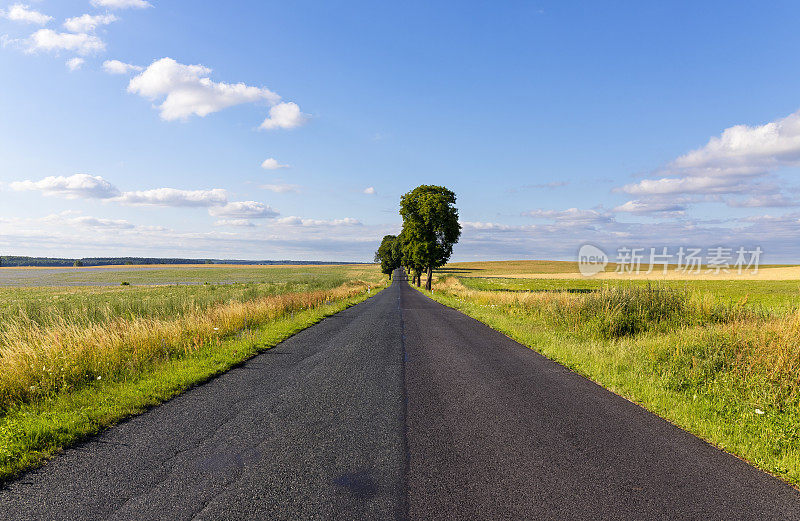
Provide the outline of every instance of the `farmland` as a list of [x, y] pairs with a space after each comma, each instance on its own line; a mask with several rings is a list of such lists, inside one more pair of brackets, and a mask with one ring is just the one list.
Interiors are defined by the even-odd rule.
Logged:
[[[519, 262], [512, 266], [501, 263], [462, 263], [445, 266], [438, 275], [430, 296], [477, 319], [722, 448], [796, 485], [800, 482], [800, 322], [800, 280], [779, 280], [776, 272], [796, 277], [797, 268], [783, 267], [761, 269], [762, 279], [727, 280], [699, 277], [694, 280], [649, 280], [632, 276], [618, 279], [587, 279], [571, 273], [565, 265]], [[532, 278], [550, 273], [560, 278]]]

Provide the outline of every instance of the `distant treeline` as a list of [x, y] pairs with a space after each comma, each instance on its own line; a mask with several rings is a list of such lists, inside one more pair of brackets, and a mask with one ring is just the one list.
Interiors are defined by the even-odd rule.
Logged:
[[278, 264], [301, 265], [321, 264], [326, 265], [355, 264], [362, 264], [355, 262], [351, 263], [323, 261], [268, 260], [245, 260], [211, 259], [161, 258], [122, 257], [94, 258], [58, 258], [15, 256], [0, 256], [0, 266], [10, 267], [14, 266], [27, 267], [49, 267], [82, 266], [127, 265], [153, 265], [176, 264], [216, 264], [239, 265], [245, 264], [262, 265], [273, 265]]

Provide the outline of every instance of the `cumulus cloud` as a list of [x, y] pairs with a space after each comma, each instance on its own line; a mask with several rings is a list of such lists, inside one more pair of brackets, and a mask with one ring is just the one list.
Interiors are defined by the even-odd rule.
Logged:
[[233, 84], [212, 81], [208, 76], [211, 72], [210, 68], [200, 65], [184, 65], [170, 58], [163, 58], [154, 62], [138, 75], [131, 79], [127, 91], [152, 100], [164, 99], [162, 103], [158, 106], [161, 118], [168, 121], [175, 120], [185, 120], [192, 115], [203, 117], [207, 115], [235, 105], [258, 102], [276, 103], [281, 99], [278, 95], [266, 88], [249, 86], [243, 83]]
[[788, 116], [759, 126], [737, 125], [726, 129], [718, 136], [710, 138], [706, 145], [677, 158], [660, 172], [661, 177], [623, 186], [620, 190], [634, 195], [695, 194], [727, 194], [770, 191], [768, 186], [756, 182], [781, 167], [800, 165], [800, 110]]
[[638, 183], [622, 186], [622, 191], [635, 195], [659, 195], [682, 194], [713, 194], [745, 192], [749, 190], [749, 185], [737, 176], [689, 176], [678, 178], [645, 179]]
[[553, 219], [558, 222], [570, 224], [589, 224], [613, 221], [612, 217], [605, 213], [590, 209], [569, 208], [565, 210], [548, 210], [538, 209], [523, 213], [523, 215], [536, 218]]
[[260, 186], [260, 188], [277, 193], [288, 193], [292, 192], [297, 193], [300, 187], [298, 185], [288, 184], [265, 184]]
[[252, 227], [256, 225], [250, 221], [246, 219], [223, 219], [215, 221], [214, 226], [223, 226], [246, 227]]
[[613, 209], [614, 212], [632, 213], [638, 214], [661, 213], [683, 214], [686, 209], [684, 204], [666, 201], [631, 200]]
[[781, 194], [766, 194], [762, 195], [758, 195], [743, 199], [729, 199], [725, 202], [729, 205], [727, 206], [745, 208], [768, 207], [792, 207], [800, 205], [798, 201]]
[[56, 223], [94, 228], [117, 229], [132, 229], [136, 227], [127, 220], [99, 218], [88, 216], [70, 217], [66, 217], [62, 214], [57, 214], [46, 217], [42, 221], [52, 223]]
[[81, 68], [85, 62], [84, 58], [75, 57], [66, 61], [66, 65], [70, 71], [75, 71]]
[[69, 199], [86, 198], [109, 199], [119, 195], [118, 189], [101, 177], [84, 174], [75, 174], [67, 177], [61, 176], [51, 176], [38, 181], [25, 180], [10, 183], [9, 187], [13, 190], [20, 191], [38, 191], [47, 196], [59, 196]]
[[273, 218], [280, 214], [268, 206], [255, 201], [238, 201], [228, 203], [222, 206], [217, 206], [209, 208], [209, 214], [213, 217], [224, 219], [240, 219], [263, 218]]
[[[219, 188], [203, 190], [187, 190], [171, 188], [160, 188], [137, 191], [121, 191], [102, 177], [85, 174], [76, 174], [71, 176], [51, 176], [38, 181], [25, 180], [9, 183], [10, 189], [17, 191], [38, 191], [47, 196], [58, 196], [69, 199], [102, 199], [108, 202], [131, 206], [205, 207], [229, 208], [227, 191]], [[231, 203], [231, 205], [248, 204], [253, 202]]]
[[371, 186], [366, 188], [363, 191], [364, 194], [370, 195], [374, 195], [377, 193], [375, 188]]
[[302, 113], [298, 105], [292, 102], [284, 102], [276, 105], [271, 108], [269, 112], [269, 116], [262, 122], [260, 128], [266, 130], [281, 128], [290, 129], [300, 126], [306, 122], [308, 116]]
[[69, 18], [62, 25], [69, 31], [75, 33], [86, 33], [95, 31], [97, 27], [110, 24], [118, 20], [116, 16], [112, 14], [91, 15], [87, 14], [83, 14], [82, 16]]
[[8, 11], [4, 11], [0, 10], [0, 15], [10, 20], [25, 23], [40, 25], [45, 25], [54, 18], [32, 9], [31, 10], [29, 5], [18, 3], [9, 7]]
[[276, 159], [272, 158], [268, 158], [263, 161], [261, 165], [262, 168], [268, 170], [274, 170], [286, 168], [290, 168], [288, 164], [280, 164]]
[[497, 223], [474, 221], [464, 221], [460, 223], [463, 229], [476, 230], [489, 230], [504, 231], [512, 229], [519, 229], [534, 228], [536, 227], [516, 226], [508, 225]]
[[59, 33], [50, 29], [40, 29], [31, 35], [27, 42], [27, 47], [29, 52], [43, 51], [69, 51], [74, 52], [80, 55], [86, 55], [105, 50], [106, 46], [104, 42], [96, 36], [83, 33]]
[[277, 224], [292, 226], [319, 227], [352, 226], [362, 226], [362, 223], [358, 220], [353, 218], [349, 218], [326, 220], [302, 218], [297, 216], [289, 216], [275, 220]]
[[185, 190], [170, 188], [159, 188], [150, 190], [125, 192], [112, 200], [124, 205], [143, 206], [200, 207], [208, 207], [227, 204], [227, 192], [223, 189], [197, 190]]
[[91, 4], [95, 7], [103, 7], [113, 9], [142, 8], [153, 7], [150, 3], [144, 0], [91, 0]]
[[103, 68], [106, 72], [110, 74], [114, 74], [125, 75], [135, 71], [142, 71], [144, 68], [140, 66], [130, 64], [117, 60], [107, 60], [103, 62]]
[[674, 163], [675, 168], [688, 169], [703, 169], [714, 168], [736, 172], [754, 172], [771, 170], [779, 166], [800, 164], [800, 110], [784, 118], [759, 126], [737, 125], [724, 130], [719, 137], [712, 137], [705, 146], [680, 157]]

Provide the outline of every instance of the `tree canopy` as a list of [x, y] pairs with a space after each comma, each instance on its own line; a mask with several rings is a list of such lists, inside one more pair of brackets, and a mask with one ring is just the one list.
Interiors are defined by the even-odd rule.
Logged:
[[401, 266], [402, 257], [400, 247], [397, 236], [393, 235], [385, 235], [378, 249], [375, 254], [375, 261], [380, 263], [382, 273], [389, 275], [390, 279], [393, 271]]
[[[460, 237], [461, 227], [458, 221], [458, 211], [455, 206], [456, 196], [452, 191], [442, 186], [430, 185], [421, 185], [402, 196], [400, 204], [400, 214], [403, 219], [403, 229], [399, 236], [385, 236], [376, 255], [376, 261], [380, 260], [383, 271], [384, 266], [404, 267], [411, 273], [416, 284], [420, 285], [422, 273], [427, 273], [426, 289], [431, 289], [432, 270], [446, 264], [451, 255], [453, 247]], [[392, 240], [392, 247], [385, 246], [388, 240]]]

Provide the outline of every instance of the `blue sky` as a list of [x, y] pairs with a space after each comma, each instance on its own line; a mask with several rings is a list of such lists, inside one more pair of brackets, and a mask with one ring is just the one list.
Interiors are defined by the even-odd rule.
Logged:
[[144, 0], [27, 0], [0, 3], [0, 252], [52, 256], [125, 255], [273, 259], [369, 260], [382, 234], [399, 231], [398, 197], [419, 184], [443, 184], [456, 191], [464, 233], [453, 259], [573, 258], [579, 246], [588, 241], [610, 250], [623, 246], [762, 246], [766, 262], [798, 261], [800, 133], [800, 70], [797, 66], [799, 4], [791, 2], [612, 2], [203, 2]]

